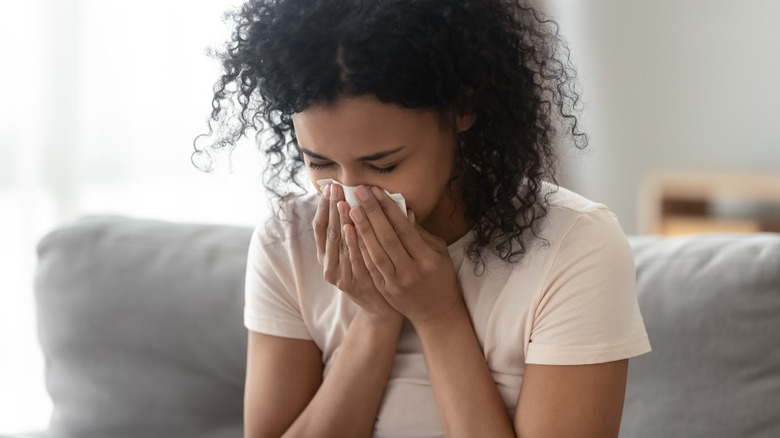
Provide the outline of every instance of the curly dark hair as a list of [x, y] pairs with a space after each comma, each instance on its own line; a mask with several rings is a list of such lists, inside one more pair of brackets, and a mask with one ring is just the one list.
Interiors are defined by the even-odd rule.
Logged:
[[547, 194], [543, 181], [555, 181], [556, 147], [560, 134], [566, 134], [577, 148], [585, 148], [588, 138], [578, 127], [579, 92], [566, 43], [559, 34], [557, 24], [523, 1], [499, 0], [251, 0], [228, 16], [236, 25], [231, 41], [219, 56], [225, 71], [215, 86], [206, 147], [196, 144], [192, 160], [207, 159], [201, 167], [208, 171], [213, 150], [232, 149], [240, 138], [253, 131], [259, 147], [269, 158], [264, 180], [265, 187], [280, 199], [288, 194], [279, 192], [283, 182], [292, 182], [305, 192], [297, 177], [304, 163], [296, 138], [291, 116], [314, 103], [330, 103], [342, 96], [374, 95], [382, 102], [437, 111], [444, 116], [467, 113], [477, 115], [472, 128], [458, 135], [455, 179], [459, 179], [467, 217], [475, 222], [475, 240], [468, 249], [471, 259], [482, 262], [481, 251], [491, 245], [500, 258], [514, 263], [528, 250], [524, 234], [530, 231], [537, 237], [540, 221], [547, 213]]

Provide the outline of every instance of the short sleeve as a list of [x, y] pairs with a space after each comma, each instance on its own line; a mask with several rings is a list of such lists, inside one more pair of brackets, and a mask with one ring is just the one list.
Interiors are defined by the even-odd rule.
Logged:
[[289, 239], [268, 239], [265, 226], [258, 226], [253, 233], [248, 252], [245, 288], [244, 324], [250, 330], [276, 336], [300, 339], [312, 339], [303, 320], [299, 303], [297, 299], [296, 277], [293, 269], [294, 264], [294, 250]]
[[533, 321], [525, 363], [560, 365], [589, 364], [607, 362], [628, 358], [650, 351], [650, 345], [640, 313], [636, 296], [634, 258], [628, 242], [615, 216], [604, 207], [580, 214], [557, 242], [550, 242], [552, 254], [548, 273], [532, 314]]

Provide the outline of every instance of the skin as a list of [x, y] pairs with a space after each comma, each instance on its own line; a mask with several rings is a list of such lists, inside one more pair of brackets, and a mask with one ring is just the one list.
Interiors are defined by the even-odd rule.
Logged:
[[[453, 127], [443, 125], [440, 115], [431, 111], [403, 109], [397, 105], [383, 104], [374, 97], [342, 98], [331, 105], [314, 105], [293, 117], [297, 138], [305, 159], [309, 176], [315, 188], [317, 179], [332, 178], [348, 186], [377, 186], [394, 193], [402, 193], [406, 199], [407, 207], [413, 211], [422, 227], [452, 243], [472, 227], [465, 219], [460, 206], [444, 191], [451, 177], [454, 160], [455, 130], [463, 131], [471, 127], [475, 119], [470, 116], [458, 117], [451, 122]], [[371, 157], [382, 157], [374, 160], [363, 160]], [[453, 189], [458, 190], [455, 182]]]
[[[515, 418], [509, 418], [478, 342], [460, 293], [446, 247], [471, 229], [457, 198], [457, 183], [447, 192], [455, 157], [455, 135], [473, 126], [473, 116], [458, 115], [449, 123], [442, 123], [440, 116], [432, 112], [406, 109], [365, 96], [340, 99], [330, 105], [313, 105], [292, 118], [312, 182], [329, 177], [355, 187], [360, 206], [349, 208], [338, 185], [324, 188], [313, 226], [324, 278], [344, 292], [359, 306], [327, 379], [322, 381], [322, 357], [314, 342], [288, 339], [250, 332], [245, 411], [246, 436], [309, 436], [328, 437], [370, 436], [391, 368], [403, 318], [409, 318], [419, 335], [442, 429], [447, 437], [617, 437], [625, 391], [627, 360], [602, 364], [574, 366], [527, 365]], [[379, 188], [402, 193], [408, 202], [408, 219]]]

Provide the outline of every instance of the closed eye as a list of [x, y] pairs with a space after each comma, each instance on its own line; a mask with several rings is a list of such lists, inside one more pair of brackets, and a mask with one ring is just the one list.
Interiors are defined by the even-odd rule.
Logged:
[[[372, 165], [368, 165], [369, 168], [374, 171], [381, 174], [386, 174], [391, 172], [397, 168], [397, 164], [385, 167], [380, 167]], [[316, 170], [324, 170], [333, 165], [333, 163], [316, 163], [310, 160], [308, 164], [311, 169]]]
[[327, 163], [321, 164], [310, 161], [309, 162], [309, 167], [314, 170], [322, 170], [332, 165], [332, 163]]
[[384, 174], [392, 172], [397, 166], [397, 164], [386, 167], [385, 167], [370, 166], [373, 170], [381, 174]]

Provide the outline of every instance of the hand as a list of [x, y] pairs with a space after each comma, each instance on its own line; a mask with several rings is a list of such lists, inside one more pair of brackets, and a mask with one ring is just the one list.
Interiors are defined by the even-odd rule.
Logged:
[[374, 318], [391, 318], [400, 319], [398, 312], [392, 308], [377, 290], [367, 269], [358, 245], [356, 233], [349, 215], [349, 206], [345, 200], [342, 188], [336, 184], [329, 184], [324, 190], [313, 221], [318, 260], [323, 267], [324, 279], [344, 292], [362, 309]]
[[355, 190], [360, 206], [350, 209], [350, 215], [359, 234], [359, 247], [367, 270], [376, 288], [391, 305], [408, 318], [415, 325], [445, 321], [456, 311], [462, 315], [464, 304], [458, 288], [455, 271], [445, 242], [416, 224], [414, 214], [410, 209], [408, 219], [381, 189], [361, 186]]

